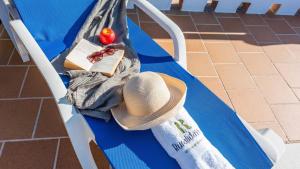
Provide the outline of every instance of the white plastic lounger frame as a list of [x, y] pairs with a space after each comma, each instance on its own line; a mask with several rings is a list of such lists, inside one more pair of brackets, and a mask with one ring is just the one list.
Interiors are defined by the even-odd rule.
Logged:
[[[33, 60], [41, 72], [47, 83], [55, 99], [59, 109], [59, 111], [71, 140], [73, 146], [80, 163], [84, 169], [96, 169], [97, 167], [90, 150], [89, 143], [91, 141], [95, 141], [95, 137], [92, 131], [84, 119], [82, 115], [78, 113], [76, 109], [65, 100], [66, 89], [61, 79], [37, 43], [23, 23], [16, 14], [17, 13], [12, 4], [7, 1], [9, 0], [1, 0], [0, 5], [1, 13], [0, 17], [6, 29], [9, 33], [10, 37], [14, 42], [22, 57], [30, 55]], [[182, 67], [186, 69], [186, 50], [184, 37], [182, 32], [178, 26], [153, 6], [145, 0], [132, 0], [130, 1], [142, 10], [162, 26], [170, 35], [174, 42], [175, 57], [177, 61]], [[285, 149], [283, 141], [275, 133], [270, 130], [266, 130], [263, 132], [259, 132], [254, 129], [246, 122], [241, 118], [240, 118], [246, 127], [271, 160], [276, 163]]]

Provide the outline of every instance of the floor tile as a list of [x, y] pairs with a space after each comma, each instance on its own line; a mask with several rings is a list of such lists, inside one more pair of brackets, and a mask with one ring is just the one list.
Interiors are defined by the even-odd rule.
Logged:
[[[199, 37], [198, 35], [194, 34], [189, 34], [187, 33], [183, 35], [186, 37], [186, 50], [189, 52], [206, 52], [206, 50], [203, 43]], [[163, 48], [171, 55], [174, 56], [174, 48], [173, 41], [169, 39], [163, 40], [165, 39], [154, 39], [156, 43], [157, 43]]]
[[178, 16], [172, 15], [168, 15], [168, 17], [172, 20], [180, 27], [183, 32], [195, 32], [196, 30], [196, 29], [193, 22], [192, 23], [192, 19], [191, 16], [184, 16], [176, 15]]
[[266, 25], [266, 23], [262, 18], [260, 15], [254, 14], [240, 14], [240, 17], [244, 24], [247, 25]]
[[4, 28], [5, 27], [1, 24], [3, 23], [0, 23], [0, 34], [1, 34]]
[[18, 100], [0, 101], [0, 135], [0, 140], [16, 139], [20, 139], [31, 138], [35, 122], [39, 107], [40, 103], [40, 100], [29, 100], [25, 99], [27, 100]]
[[237, 89], [251, 89], [255, 88], [255, 85], [250, 75], [247, 71], [245, 67], [241, 64], [217, 64], [219, 65], [215, 65], [217, 71], [219, 75], [221, 80], [222, 80], [226, 90]]
[[215, 33], [223, 34], [225, 35], [224, 31], [223, 30], [221, 25], [212, 25], [206, 24], [208, 25], [203, 24], [205, 25], [197, 25], [197, 28], [200, 33], [214, 32]]
[[295, 30], [294, 32], [293, 29], [284, 21], [286, 20], [277, 20], [267, 19], [265, 20], [274, 32], [278, 34], [295, 34]]
[[220, 18], [223, 17], [221, 18], [226, 17], [230, 17], [228, 18], [237, 17], [238, 19], [239, 15], [236, 13], [214, 13], [216, 17]]
[[6, 65], [8, 62], [14, 47], [13, 46], [12, 42], [9, 40], [0, 40], [0, 65]]
[[228, 95], [225, 90], [219, 90], [212, 92], [219, 98], [229, 107], [233, 110], [235, 110], [232, 104]]
[[282, 129], [278, 122], [256, 122], [254, 123], [249, 123], [257, 130], [264, 129], [268, 128], [272, 130], [281, 137], [284, 142], [287, 142], [288, 140], [286, 135]]
[[273, 105], [272, 108], [279, 122], [283, 128], [289, 140], [300, 140], [300, 125], [299, 121], [300, 117], [300, 104], [285, 104], [283, 105]]
[[195, 24], [219, 24], [215, 17], [213, 13], [208, 13], [204, 12], [204, 13], [195, 12], [191, 12], [191, 15]]
[[212, 91], [215, 91], [224, 89], [223, 85], [221, 81], [218, 77], [198, 77], [199, 80], [208, 88]]
[[300, 50], [300, 44], [287, 44], [285, 45], [290, 52], [292, 54], [296, 57], [296, 61], [294, 62], [300, 62], [300, 54], [299, 56]]
[[240, 18], [220, 18], [218, 19], [221, 24], [222, 25], [225, 32], [236, 33], [246, 33], [248, 32], [245, 27], [244, 27]]
[[211, 57], [213, 62], [216, 63], [239, 63], [240, 61], [240, 60], [233, 46], [229, 43], [206, 43], [205, 45]]
[[170, 38], [169, 34], [156, 23], [141, 23], [141, 28], [149, 35], [154, 39], [170, 39]]
[[174, 48], [173, 41], [171, 40], [155, 40], [157, 39], [153, 40], [157, 43], [165, 50], [172, 56], [174, 56]]
[[6, 79], [1, 81], [0, 94], [0, 98], [14, 98], [18, 97], [21, 87], [24, 77], [27, 67], [0, 67], [0, 79]]
[[288, 86], [286, 82], [282, 79], [282, 77], [278, 75], [279, 76], [274, 76], [256, 77], [254, 78], [256, 83], [258, 86], [260, 90], [270, 105], [271, 104], [290, 103], [294, 103], [298, 102], [297, 98], [296, 97]]
[[275, 116], [269, 106], [266, 102], [263, 97], [258, 90], [259, 89], [250, 89], [244, 90], [246, 89], [242, 89], [240, 90], [227, 90], [227, 91], [235, 109], [237, 113], [243, 117], [247, 122], [276, 122]]
[[34, 136], [35, 138], [48, 137], [53, 137], [68, 136], [62, 120], [58, 111], [57, 105], [53, 99], [47, 99], [43, 100], [43, 103], [38, 121], [36, 131]]
[[277, 75], [278, 73], [276, 69], [273, 65], [269, 58], [263, 53], [240, 53], [239, 55], [242, 60], [250, 73], [251, 74], [255, 76], [264, 76], [273, 75]]
[[127, 14], [128, 18], [129, 18], [135, 23], [138, 25], [139, 25], [139, 23], [138, 14], [134, 13], [129, 13]]
[[300, 35], [278, 35], [278, 36], [282, 42], [289, 44], [300, 44]]
[[39, 140], [41, 141], [37, 141], [15, 142], [11, 142], [5, 143], [4, 150], [3, 148], [3, 153], [0, 159], [0, 166], [1, 166], [5, 169], [52, 169], [55, 157], [56, 150], [57, 144], [57, 140]]
[[174, 0], [173, 2], [172, 0], [172, 4], [171, 9], [175, 9], [173, 10], [165, 11], [167, 10], [161, 11], [166, 15], [190, 15], [189, 11], [181, 11], [180, 8], [179, 3], [178, 5], [173, 3], [177, 0]]
[[69, 139], [61, 139], [59, 148], [57, 160], [56, 169], [80, 169], [82, 168], [76, 155], [71, 143]]
[[275, 65], [285, 80], [286, 80], [290, 87], [299, 87], [300, 89], [300, 63], [292, 64], [291, 62], [290, 64], [286, 63], [277, 63]]
[[91, 141], [89, 144], [91, 151], [91, 153], [95, 161], [97, 168], [102, 169], [111, 169], [111, 166], [110, 168], [109, 163], [106, 157], [103, 152], [97, 145], [94, 141]]
[[285, 19], [289, 24], [290, 25], [294, 27], [300, 27], [300, 17], [298, 16], [284, 16]]
[[300, 27], [296, 27], [298, 28], [293, 28], [296, 33], [299, 34], [300, 34]]
[[223, 31], [221, 26], [219, 25], [197, 25], [197, 29], [200, 33], [201, 37], [205, 43], [216, 42], [225, 42], [223, 43], [229, 42], [226, 33]]
[[27, 77], [25, 81], [23, 89], [21, 93], [21, 97], [51, 97], [52, 95], [46, 83], [41, 74], [37, 68], [38, 67], [30, 67]]
[[134, 9], [127, 9], [127, 13], [129, 14], [133, 14], [132, 13], [134, 14], [137, 13], [137, 8], [132, 8]]
[[247, 34], [248, 35], [228, 35], [229, 39], [230, 37], [231, 42], [235, 48], [237, 52], [263, 52], [262, 48], [257, 44], [253, 37]]
[[23, 62], [20, 56], [16, 50], [14, 50], [12, 54], [11, 58], [8, 64], [11, 65], [34, 65], [34, 63], [32, 59], [31, 60], [27, 62]]
[[265, 14], [260, 16], [264, 19], [277, 19], [282, 20], [285, 18], [281, 15], [267, 14]]
[[194, 33], [186, 33], [184, 34], [185, 38], [186, 46], [186, 50], [189, 52], [206, 52], [205, 46], [204, 45], [199, 35]]
[[139, 9], [137, 9], [138, 16], [141, 23], [144, 22], [155, 22], [155, 21], [141, 10]]
[[265, 52], [266, 55], [270, 58], [273, 63], [294, 63], [296, 60], [296, 56], [289, 52], [286, 46], [287, 45], [278, 44], [274, 44], [272, 45], [267, 45], [263, 46], [263, 48]]
[[198, 76], [217, 76], [216, 72], [212, 63], [211, 63], [209, 55], [205, 53], [188, 53], [187, 56], [187, 61], [188, 69], [193, 75]]
[[296, 88], [298, 89], [293, 89], [294, 92], [300, 101], [300, 88]]
[[2, 30], [4, 31], [1, 33], [1, 35], [0, 39], [10, 39], [10, 38], [6, 30]]
[[248, 26], [247, 28], [253, 35], [258, 42], [279, 42], [279, 40], [269, 27], [265, 26]]
[[199, 80], [210, 90], [225, 103], [230, 107], [233, 109], [232, 103], [231, 102], [225, 90], [221, 81], [218, 77], [198, 77]]

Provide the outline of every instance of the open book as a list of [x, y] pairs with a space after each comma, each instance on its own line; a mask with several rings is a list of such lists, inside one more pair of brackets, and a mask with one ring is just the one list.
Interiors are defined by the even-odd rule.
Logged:
[[64, 65], [65, 68], [79, 70], [81, 69], [89, 71], [98, 72], [108, 76], [112, 76], [114, 73], [116, 68], [124, 55], [124, 50], [119, 49], [112, 54], [113, 55], [103, 57], [100, 61], [93, 63], [89, 61], [88, 56], [95, 52], [102, 50], [103, 48], [100, 46], [90, 42], [84, 39], [82, 39], [74, 48], [69, 54], [66, 58]]

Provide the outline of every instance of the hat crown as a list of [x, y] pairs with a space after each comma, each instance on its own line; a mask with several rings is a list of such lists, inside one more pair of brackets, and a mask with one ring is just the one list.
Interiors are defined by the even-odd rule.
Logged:
[[151, 72], [143, 72], [136, 75], [129, 79], [125, 85], [123, 89], [124, 100], [129, 114], [133, 116], [145, 116], [150, 115], [157, 111], [167, 104], [170, 99], [170, 92], [166, 84], [162, 78], [158, 74]]

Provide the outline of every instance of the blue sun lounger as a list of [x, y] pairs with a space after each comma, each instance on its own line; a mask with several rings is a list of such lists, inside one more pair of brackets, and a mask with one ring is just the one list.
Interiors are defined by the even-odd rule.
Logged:
[[[14, 3], [8, 0], [1, 0], [0, 5], [1, 19], [5, 27], [24, 61], [28, 60], [29, 54], [43, 75], [53, 94], [76, 154], [83, 168], [88, 169], [97, 168], [89, 147], [90, 141], [95, 141], [102, 150], [113, 168], [120, 169], [178, 169], [179, 167], [176, 161], [169, 156], [155, 139], [150, 130], [144, 131], [125, 131], [113, 120], [107, 123], [101, 120], [83, 116], [71, 105], [65, 100], [66, 87], [68, 79], [57, 74], [50, 62], [53, 58], [70, 46], [84, 21], [95, 4], [95, 0], [14, 0]], [[174, 41], [175, 49], [175, 60], [134, 23], [128, 19], [129, 35], [134, 48], [137, 52], [142, 64], [141, 71], [152, 71], [165, 73], [185, 81], [188, 88], [185, 107], [200, 127], [205, 135], [233, 166], [240, 169], [270, 169], [279, 159], [284, 150], [284, 145], [282, 141], [273, 131], [268, 129], [260, 131], [255, 130], [186, 70], [185, 51], [185, 44], [182, 33], [176, 25], [148, 2], [144, 0], [131, 0], [131, 2], [143, 10], [162, 26], [171, 36]]]

